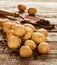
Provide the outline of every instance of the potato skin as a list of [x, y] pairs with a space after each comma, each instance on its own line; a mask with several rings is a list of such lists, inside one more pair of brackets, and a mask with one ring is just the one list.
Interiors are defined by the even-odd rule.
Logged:
[[32, 40], [36, 43], [38, 44], [42, 42], [45, 42], [46, 40], [46, 38], [42, 33], [34, 32], [32, 36]]
[[11, 28], [12, 23], [10, 22], [6, 22], [5, 24], [4, 22], [3, 28], [2, 28], [5, 33], [7, 33]]
[[9, 30], [6, 34], [8, 39], [9, 38], [11, 38], [9, 37], [14, 35], [14, 31], [13, 30]]
[[22, 11], [26, 10], [26, 6], [21, 4], [19, 6], [18, 4], [18, 8], [21, 12]]
[[38, 47], [38, 51], [43, 54], [45, 54], [49, 52], [50, 50], [50, 45], [48, 43], [44, 42], [43, 42], [41, 43], [40, 43]]
[[42, 33], [46, 38], [48, 35], [48, 31], [47, 30], [42, 28], [43, 29], [38, 29], [37, 32]]
[[14, 21], [14, 23], [18, 24], [22, 24], [18, 21]]
[[17, 36], [12, 36], [8, 38], [8, 47], [12, 49], [15, 49], [20, 47], [21, 43], [21, 39]]
[[31, 37], [33, 33], [32, 29], [28, 27], [24, 27], [26, 28], [26, 32], [24, 36], [22, 37], [23, 41], [25, 41], [31, 38]]
[[35, 31], [35, 27], [31, 24], [25, 23], [27, 24], [24, 24], [25, 27], [29, 27], [34, 31]]
[[13, 31], [15, 27], [19, 25], [15, 23], [12, 23], [11, 28]]
[[35, 42], [32, 41], [32, 40], [29, 40], [25, 41], [25, 46], [29, 46], [32, 50], [35, 50], [36, 46]]
[[22, 46], [20, 49], [20, 56], [23, 57], [30, 57], [32, 55], [32, 51], [30, 47], [28, 46]]
[[25, 35], [26, 31], [25, 27], [22, 25], [19, 25], [15, 26], [14, 30], [14, 34], [21, 37], [24, 35]]
[[35, 15], [36, 11], [37, 12], [36, 8], [32, 8], [34, 7], [28, 9], [29, 16], [30, 15]]
[[1, 27], [3, 27], [4, 23], [9, 22], [9, 20], [7, 19], [1, 19], [0, 22]]

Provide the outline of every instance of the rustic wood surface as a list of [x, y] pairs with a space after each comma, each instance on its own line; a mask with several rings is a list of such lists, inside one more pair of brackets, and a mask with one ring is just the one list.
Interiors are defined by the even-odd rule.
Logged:
[[[26, 2], [29, 2], [30, 1], [30, 2], [57, 2], [57, 0], [12, 0], [12, 1], [17, 1], [19, 2], [22, 1], [22, 2], [25, 2], [26, 1]], [[0, 1], [9, 1], [9, 0], [0, 0]], [[10, 1], [11, 1], [11, 0]]]
[[[8, 48], [6, 44], [2, 43], [0, 43], [0, 65], [57, 65], [57, 3], [47, 3], [33, 2], [28, 2], [30, 3], [26, 2], [21, 2], [17, 1], [13, 0], [15, 1], [11, 0], [13, 1], [6, 0], [8, 1], [3, 1], [1, 0], [0, 3], [0, 9], [3, 10], [9, 11], [12, 12], [17, 12], [18, 11], [17, 6], [19, 3], [25, 4], [27, 7], [28, 8], [34, 6], [36, 9], [37, 7], [38, 13], [36, 15], [40, 17], [48, 20], [52, 23], [56, 25], [55, 29], [50, 31], [49, 30], [49, 34], [47, 38], [47, 42], [51, 45], [51, 50], [49, 54], [44, 55], [40, 55], [38, 54], [37, 56], [35, 53], [35, 55], [29, 58], [20, 58], [18, 54], [17, 56], [18, 52], [17, 53], [16, 55], [16, 51], [14, 51]], [[26, 16], [27, 15], [27, 10], [25, 11], [26, 13], [21, 14], [24, 16]], [[0, 34], [0, 40], [2, 38]], [[36, 58], [35, 56], [36, 55]]]

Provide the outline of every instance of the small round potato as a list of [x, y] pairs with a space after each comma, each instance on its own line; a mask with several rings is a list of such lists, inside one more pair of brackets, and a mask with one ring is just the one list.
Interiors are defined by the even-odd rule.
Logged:
[[0, 23], [3, 28], [4, 24], [5, 23], [10, 21], [7, 19], [2, 19], [1, 18]]
[[10, 36], [14, 35], [14, 31], [13, 30], [9, 30], [7, 33], [7, 38], [10, 38]]
[[32, 56], [32, 49], [28, 46], [22, 46], [20, 49], [20, 56], [23, 57], [28, 57]]
[[37, 32], [42, 33], [46, 38], [48, 35], [48, 31], [45, 29], [38, 29]]
[[10, 22], [6, 22], [5, 24], [4, 22], [3, 29], [3, 30], [5, 33], [8, 32], [9, 29], [10, 31], [12, 23]]
[[28, 9], [29, 16], [30, 15], [35, 15], [36, 11], [37, 12], [36, 8], [32, 8], [34, 7]]
[[38, 51], [43, 54], [45, 54], [49, 52], [50, 50], [50, 45], [48, 43], [44, 42], [43, 42], [41, 43], [40, 43], [38, 47]]
[[35, 31], [35, 27], [31, 24], [25, 23], [27, 24], [24, 24], [25, 27], [29, 27], [34, 31]]
[[15, 49], [20, 47], [21, 43], [21, 39], [17, 36], [12, 36], [8, 38], [8, 47], [12, 49]]
[[19, 24], [13, 23], [12, 22], [11, 29], [14, 30], [14, 28]]
[[19, 36], [23, 36], [25, 34], [26, 30], [24, 26], [22, 25], [17, 25], [19, 26], [15, 26], [14, 31], [15, 35]]
[[35, 50], [36, 46], [35, 42], [31, 40], [27, 40], [26, 42], [25, 40], [25, 46], [29, 46], [32, 50]]
[[21, 12], [22, 11], [26, 10], [26, 6], [21, 4], [19, 6], [18, 4], [18, 8]]
[[36, 43], [38, 44], [42, 42], [46, 41], [46, 37], [41, 33], [37, 32], [34, 32], [32, 36], [32, 40]]
[[26, 33], [22, 38], [24, 41], [30, 39], [33, 33], [32, 29], [28, 27], [24, 27], [26, 28]]

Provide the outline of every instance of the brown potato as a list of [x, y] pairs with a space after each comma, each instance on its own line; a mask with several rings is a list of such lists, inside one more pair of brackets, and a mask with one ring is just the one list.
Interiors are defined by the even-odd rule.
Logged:
[[20, 56], [23, 57], [28, 57], [32, 56], [32, 51], [30, 47], [28, 46], [22, 46], [20, 49]]
[[3, 28], [4, 23], [9, 22], [9, 20], [7, 19], [2, 19], [0, 20], [0, 24]]
[[18, 21], [14, 21], [14, 23], [18, 24], [22, 24]]
[[32, 50], [35, 50], [36, 46], [35, 42], [31, 40], [27, 40], [26, 42], [25, 40], [25, 46], [29, 46]]
[[34, 7], [28, 9], [29, 16], [30, 15], [35, 15], [36, 11], [37, 12], [36, 8], [32, 8]]
[[0, 27], [2, 27], [2, 22], [0, 20]]
[[34, 32], [32, 36], [32, 40], [36, 43], [38, 44], [42, 42], [46, 41], [46, 38], [42, 33]]
[[13, 30], [9, 30], [7, 33], [7, 38], [10, 38], [10, 36], [14, 35], [14, 31]]
[[22, 37], [23, 41], [30, 39], [33, 33], [32, 29], [28, 27], [24, 27], [26, 28], [26, 34]]
[[26, 10], [26, 6], [21, 4], [19, 6], [18, 4], [18, 8], [21, 12], [22, 11]]
[[38, 51], [43, 54], [48, 53], [50, 50], [50, 45], [48, 43], [44, 42], [40, 43], [38, 47]]
[[46, 36], [45, 37], [49, 36], [48, 35], [48, 31], [47, 30], [42, 28], [43, 29], [38, 29], [37, 32], [41, 33]]
[[5, 24], [4, 22], [3, 29], [3, 30], [5, 33], [9, 31], [8, 30], [12, 29], [11, 28], [11, 24], [12, 26], [11, 22], [6, 22]]
[[8, 39], [8, 47], [12, 49], [15, 49], [20, 47], [21, 43], [21, 39], [17, 36], [10, 36]]
[[12, 22], [11, 29], [14, 30], [14, 28], [19, 24], [13, 23]]
[[34, 31], [35, 31], [35, 27], [31, 24], [25, 23], [27, 24], [24, 24], [25, 27], [29, 27]]
[[26, 30], [24, 26], [23, 25], [19, 25], [15, 27], [14, 30], [15, 35], [19, 36], [23, 36], [25, 34]]

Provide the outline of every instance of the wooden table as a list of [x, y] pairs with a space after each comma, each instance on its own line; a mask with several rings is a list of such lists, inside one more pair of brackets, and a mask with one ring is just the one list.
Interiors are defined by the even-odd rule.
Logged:
[[[44, 55], [40, 55], [36, 56], [38, 58], [34, 59], [34, 57], [26, 58], [21, 58], [18, 56], [17, 56], [16, 52], [11, 50], [12, 49], [7, 48], [6, 44], [1, 44], [0, 42], [0, 65], [57, 65], [57, 3], [53, 4], [54, 3], [47, 3], [33, 2], [28, 2], [30, 3], [26, 2], [21, 2], [22, 3], [26, 5], [27, 7], [28, 8], [33, 6], [37, 8], [38, 12], [36, 15], [42, 18], [49, 20], [50, 22], [55, 24], [55, 29], [50, 31], [48, 36], [47, 39], [47, 43], [48, 41], [51, 46], [51, 50], [49, 54]], [[3, 10], [14, 12], [17, 12], [18, 11], [17, 6], [20, 2], [18, 2], [14, 1], [10, 1], [4, 2], [5, 1], [0, 1], [0, 9]], [[26, 10], [26, 13], [23, 14], [24, 17], [24, 14], [27, 15], [27, 12]], [[1, 39], [1, 34], [0, 37]]]

